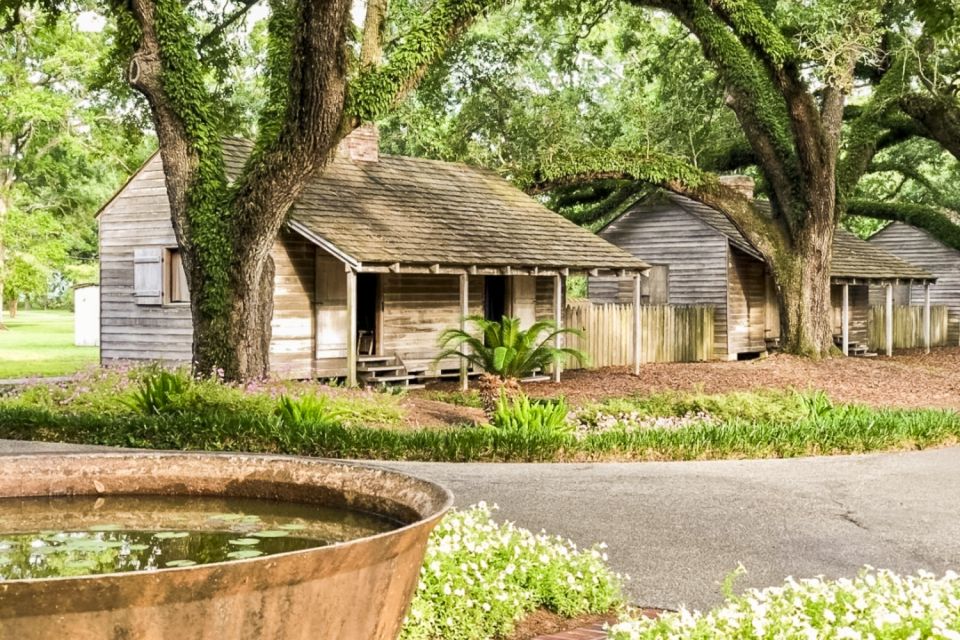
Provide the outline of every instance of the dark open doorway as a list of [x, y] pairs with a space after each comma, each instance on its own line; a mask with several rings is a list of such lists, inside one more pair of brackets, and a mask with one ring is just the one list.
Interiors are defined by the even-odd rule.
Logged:
[[372, 354], [377, 353], [379, 346], [378, 318], [380, 309], [380, 278], [378, 274], [357, 274], [357, 314], [358, 350], [360, 354]]
[[485, 319], [499, 322], [506, 313], [506, 306], [507, 284], [505, 276], [486, 276], [484, 279], [484, 315]]

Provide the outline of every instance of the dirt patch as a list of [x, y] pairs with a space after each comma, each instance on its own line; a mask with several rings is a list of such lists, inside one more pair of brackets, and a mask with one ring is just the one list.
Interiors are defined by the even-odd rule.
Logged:
[[[639, 376], [633, 376], [630, 367], [613, 367], [594, 370], [565, 372], [561, 384], [539, 383], [525, 385], [526, 392], [535, 397], [564, 396], [574, 404], [609, 398], [668, 391], [700, 391], [711, 394], [762, 389], [823, 390], [836, 402], [860, 403], [878, 407], [960, 409], [960, 348], [939, 348], [926, 355], [922, 352], [903, 352], [892, 358], [834, 358], [817, 361], [785, 355], [774, 355], [763, 359], [739, 362], [644, 364]], [[439, 384], [436, 389], [449, 388]]]
[[479, 424], [485, 421], [484, 414], [480, 409], [456, 405], [429, 399], [418, 395], [411, 394], [400, 403], [405, 416], [405, 426], [409, 428], [436, 428]]
[[571, 618], [565, 618], [542, 608], [533, 612], [520, 621], [512, 635], [508, 636], [506, 640], [529, 640], [541, 636], [558, 633], [592, 625], [615, 622], [617, 618], [616, 613], [600, 614], [589, 614]]

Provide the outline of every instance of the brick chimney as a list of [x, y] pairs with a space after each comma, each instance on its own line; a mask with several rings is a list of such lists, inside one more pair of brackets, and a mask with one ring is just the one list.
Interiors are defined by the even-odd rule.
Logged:
[[352, 162], [379, 162], [379, 133], [375, 123], [364, 123], [341, 140], [336, 155], [349, 158]]
[[748, 198], [752, 200], [754, 198], [755, 182], [752, 177], [744, 175], [725, 175], [719, 177], [720, 183], [726, 186], [734, 189], [740, 192]]

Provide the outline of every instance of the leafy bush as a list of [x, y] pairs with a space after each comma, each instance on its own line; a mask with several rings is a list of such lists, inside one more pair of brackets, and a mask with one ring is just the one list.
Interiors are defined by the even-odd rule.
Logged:
[[138, 412], [144, 415], [157, 415], [173, 412], [177, 407], [177, 399], [190, 387], [192, 380], [184, 371], [173, 371], [157, 368], [146, 372], [139, 384], [138, 388], [128, 400], [129, 405]]
[[960, 639], [960, 577], [951, 571], [940, 579], [926, 572], [914, 577], [901, 577], [891, 572], [866, 570], [853, 580], [845, 579], [832, 582], [818, 579], [796, 581], [790, 578], [782, 587], [748, 591], [742, 596], [729, 596], [725, 604], [706, 614], [684, 610], [676, 614], [667, 614], [656, 620], [644, 619], [624, 621], [612, 627], [610, 640], [640, 640], [662, 638], [693, 638], [712, 640], [762, 638], [873, 639], [937, 638]]
[[483, 503], [462, 511], [451, 511], [432, 533], [421, 572], [419, 584], [401, 635], [401, 640], [480, 640], [507, 635], [525, 614], [542, 607], [569, 617], [587, 613], [603, 613], [622, 605], [622, 578], [608, 567], [603, 545], [581, 551], [570, 541], [542, 534], [536, 535], [511, 523], [499, 525], [491, 519], [491, 510]]
[[552, 436], [569, 434], [573, 427], [567, 421], [568, 407], [562, 398], [554, 402], [548, 401], [531, 401], [524, 393], [511, 398], [501, 393], [490, 425], [499, 431], [524, 436]]

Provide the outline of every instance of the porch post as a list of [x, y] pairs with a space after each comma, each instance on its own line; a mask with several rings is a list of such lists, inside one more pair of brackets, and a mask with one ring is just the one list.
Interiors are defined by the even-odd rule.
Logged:
[[[554, 276], [553, 298], [554, 314], [554, 322], [558, 331], [563, 328], [563, 277], [559, 273]], [[553, 366], [552, 378], [554, 383], [559, 383], [561, 378], [562, 362], [558, 359]], [[563, 335], [558, 334], [555, 339], [555, 347], [559, 349], [564, 347]]]
[[885, 305], [885, 354], [890, 358], [893, 354], [893, 293], [892, 284], [885, 284], [885, 292], [886, 296]]
[[347, 315], [348, 319], [347, 338], [347, 384], [350, 388], [358, 385], [357, 370], [358, 351], [357, 344], [357, 273], [351, 269], [347, 269], [346, 273]]
[[641, 305], [641, 273], [634, 274], [633, 291], [633, 309], [634, 317], [633, 338], [634, 342], [633, 347], [633, 355], [634, 375], [639, 376], [642, 350]]
[[[460, 329], [466, 332], [466, 319], [469, 314], [469, 277], [467, 273], [462, 273], [459, 280], [460, 306]], [[467, 391], [469, 379], [468, 372], [468, 362], [461, 357], [460, 366], [460, 387], [462, 391]]]
[[849, 356], [849, 283], [844, 283], [842, 290], [842, 308], [841, 312], [842, 332], [842, 351], [845, 356]]
[[930, 284], [928, 281], [924, 287], [924, 345], [926, 353], [930, 353], [931, 345], [931, 307]]

